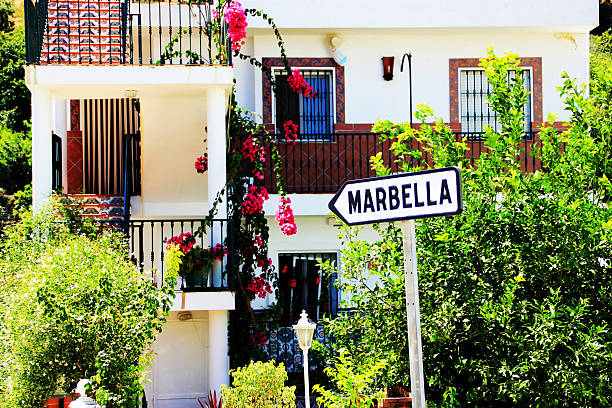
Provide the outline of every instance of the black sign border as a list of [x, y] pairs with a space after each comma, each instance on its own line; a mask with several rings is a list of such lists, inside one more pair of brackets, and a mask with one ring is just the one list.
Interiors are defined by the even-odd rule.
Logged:
[[[422, 170], [421, 171], [400, 173], [386, 176], [368, 178], [351, 180], [345, 182], [342, 186], [332, 198], [328, 204], [329, 210], [337, 216], [346, 224], [350, 226], [382, 223], [415, 219], [420, 219], [460, 214], [463, 210], [463, 203], [462, 182], [460, 169], [456, 166], [452, 166], [442, 168]], [[416, 175], [429, 174], [442, 172], [452, 170], [456, 173], [456, 177], [458, 192], [458, 210], [450, 212], [395, 218], [390, 218], [373, 221], [364, 221], [349, 223], [340, 213], [336, 208], [335, 204], [342, 192], [348, 185], [387, 179], [403, 177]]]

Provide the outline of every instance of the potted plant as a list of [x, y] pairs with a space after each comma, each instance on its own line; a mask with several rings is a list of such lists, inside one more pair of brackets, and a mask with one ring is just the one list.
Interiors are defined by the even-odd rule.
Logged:
[[206, 286], [206, 282], [210, 269], [212, 268], [214, 259], [209, 256], [209, 251], [206, 250], [198, 246], [194, 246], [184, 257], [179, 272], [180, 276], [184, 279], [186, 289]]
[[292, 288], [296, 288], [297, 286], [297, 277], [294, 268], [289, 268], [289, 273], [287, 283], [288, 283], [288, 287]]
[[399, 408], [408, 407], [412, 406], [412, 400], [410, 397], [410, 388], [402, 385], [395, 385], [389, 386], [386, 390], [386, 397], [382, 400], [382, 404], [377, 408]]
[[195, 237], [190, 233], [183, 233], [170, 239], [167, 244], [168, 246], [173, 245], [177, 246], [184, 255], [178, 272], [182, 279], [181, 290], [187, 290], [206, 286], [208, 274], [214, 264], [214, 260], [222, 261], [227, 252], [221, 244], [208, 248], [204, 248], [195, 245], [196, 243]]
[[324, 290], [327, 288], [322, 288], [320, 296], [319, 303], [320, 312], [323, 313], [327, 313], [329, 310], [329, 295], [327, 290]]

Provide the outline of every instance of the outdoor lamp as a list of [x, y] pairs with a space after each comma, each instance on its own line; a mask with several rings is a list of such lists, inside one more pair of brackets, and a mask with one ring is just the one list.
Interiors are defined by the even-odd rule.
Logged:
[[305, 310], [303, 310], [300, 316], [300, 320], [293, 327], [297, 337], [299, 346], [303, 353], [304, 380], [305, 390], [305, 408], [310, 408], [308, 366], [308, 351], [311, 346], [314, 331], [316, 327], [316, 324], [310, 321]]
[[390, 57], [382, 57], [383, 67], [383, 77], [385, 81], [390, 81], [393, 79], [394, 57], [392, 56]]

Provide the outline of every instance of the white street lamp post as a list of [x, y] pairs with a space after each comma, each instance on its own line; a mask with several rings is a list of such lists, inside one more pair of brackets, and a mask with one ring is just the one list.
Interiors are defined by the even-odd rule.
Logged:
[[308, 351], [311, 346], [314, 331], [316, 327], [316, 324], [310, 321], [305, 310], [303, 310], [300, 316], [300, 318], [296, 325], [292, 325], [297, 337], [299, 346], [303, 353], [304, 380], [305, 388], [305, 408], [310, 408], [309, 387], [308, 358]]

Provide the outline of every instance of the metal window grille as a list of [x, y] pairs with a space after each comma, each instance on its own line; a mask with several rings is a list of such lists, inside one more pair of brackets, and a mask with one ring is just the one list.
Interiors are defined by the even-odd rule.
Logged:
[[285, 71], [278, 71], [275, 76], [277, 87], [275, 104], [277, 132], [283, 133], [283, 125], [288, 119], [299, 126], [298, 133], [301, 139], [309, 140], [316, 139], [329, 139], [333, 133], [334, 118], [333, 101], [334, 96], [332, 83], [333, 75], [330, 70], [312, 69], [303, 69], [299, 71], [308, 83], [313, 87], [316, 93], [315, 97], [306, 98], [292, 90], [287, 80], [289, 74]]
[[[492, 92], [492, 88], [484, 71], [477, 69], [472, 70], [460, 70], [460, 118], [462, 129], [462, 133], [466, 135], [469, 140], [477, 140], [481, 139], [486, 125], [497, 131], [500, 127], [497, 116], [487, 101], [488, 95]], [[525, 68], [522, 72], [525, 89], [528, 91], [528, 102], [524, 105], [525, 119], [525, 128], [526, 136], [530, 135], [532, 118], [531, 71]], [[516, 76], [516, 71], [509, 71], [508, 76], [508, 85]]]
[[[326, 261], [337, 262], [337, 253], [291, 253], [289, 254], [279, 254], [279, 277], [278, 281], [279, 291], [279, 297], [278, 301], [282, 311], [282, 321], [292, 325], [297, 321], [302, 310], [306, 310], [310, 318], [316, 321], [324, 315], [336, 316], [338, 309], [339, 297], [335, 282], [336, 278], [335, 274], [328, 277], [323, 276], [318, 261]], [[290, 279], [295, 279], [295, 288], [290, 283]], [[316, 279], [320, 279], [319, 284]]]

